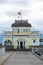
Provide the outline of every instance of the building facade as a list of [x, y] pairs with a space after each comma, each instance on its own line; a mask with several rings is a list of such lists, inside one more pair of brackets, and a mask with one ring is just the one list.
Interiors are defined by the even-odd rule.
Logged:
[[14, 22], [11, 26], [12, 27], [12, 31], [4, 31], [3, 34], [3, 45], [13, 45], [14, 47], [14, 49], [29, 49], [29, 46], [39, 46], [40, 44], [39, 39], [41, 38], [39, 37], [40, 35], [39, 31], [31, 31], [32, 26], [29, 22], [28, 24], [28, 20], [15, 20], [15, 24]]

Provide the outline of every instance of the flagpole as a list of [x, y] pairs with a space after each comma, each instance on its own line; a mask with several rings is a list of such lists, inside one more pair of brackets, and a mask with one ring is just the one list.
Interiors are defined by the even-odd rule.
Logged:
[[18, 12], [18, 14], [22, 21], [22, 12], [20, 12], [22, 11]]

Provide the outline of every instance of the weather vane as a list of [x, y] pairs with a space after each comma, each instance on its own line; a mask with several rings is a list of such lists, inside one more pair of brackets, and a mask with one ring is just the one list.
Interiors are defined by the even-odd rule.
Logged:
[[22, 12], [21, 9], [18, 13], [19, 17], [17, 18], [20, 18], [22, 21]]

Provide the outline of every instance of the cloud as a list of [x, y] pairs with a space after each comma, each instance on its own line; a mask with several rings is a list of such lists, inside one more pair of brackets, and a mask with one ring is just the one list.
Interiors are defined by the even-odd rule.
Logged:
[[11, 27], [8, 25], [1, 25], [0, 28], [0, 34], [4, 33], [2, 32], [5, 31], [11, 31]]
[[[43, 29], [42, 30], [43, 24], [43, 0], [0, 0], [0, 23], [1, 27], [0, 25], [0, 31], [9, 30], [11, 25], [14, 21], [14, 20], [18, 18], [18, 14], [16, 13], [21, 10], [22, 10], [22, 18], [24, 19], [28, 19], [29, 21], [27, 22], [31, 23], [34, 29], [35, 31], [35, 29], [38, 30], [42, 31]], [[6, 28], [6, 29], [5, 30], [5, 28]]]
[[16, 13], [14, 12], [7, 12], [5, 14], [8, 16], [12, 16], [10, 17], [16, 16]]
[[6, 3], [8, 1], [4, 0], [0, 0], [0, 5], [2, 5]]
[[9, 0], [8, 2], [12, 4], [12, 3], [18, 5], [23, 6], [27, 6], [29, 3], [28, 4], [27, 0], [23, 1], [25, 0]]

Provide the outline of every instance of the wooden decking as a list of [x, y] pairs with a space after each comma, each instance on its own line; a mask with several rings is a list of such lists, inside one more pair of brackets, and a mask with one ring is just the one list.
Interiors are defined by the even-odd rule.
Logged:
[[14, 51], [12, 55], [10, 56], [8, 60], [6, 60], [6, 62], [2, 65], [43, 65], [43, 61], [42, 61], [32, 54], [32, 52], [28, 51]]

